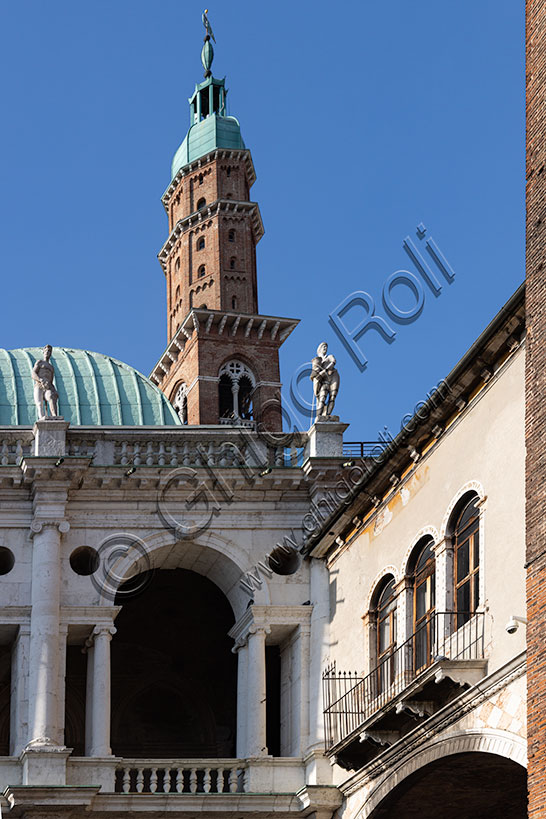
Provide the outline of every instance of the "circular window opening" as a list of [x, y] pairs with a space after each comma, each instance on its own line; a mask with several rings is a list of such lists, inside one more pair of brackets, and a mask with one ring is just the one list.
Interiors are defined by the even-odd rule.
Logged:
[[15, 561], [14, 555], [9, 548], [5, 547], [0, 547], [0, 575], [4, 575], [9, 573], [12, 569], [14, 565]]
[[74, 572], [83, 576], [88, 576], [94, 573], [99, 567], [99, 556], [97, 551], [91, 547], [87, 546], [81, 546], [74, 550], [70, 556], [70, 565]]
[[297, 551], [292, 547], [282, 545], [274, 548], [268, 557], [268, 562], [269, 566], [274, 573], [281, 575], [289, 575], [293, 574], [299, 569], [300, 563], [300, 557]]

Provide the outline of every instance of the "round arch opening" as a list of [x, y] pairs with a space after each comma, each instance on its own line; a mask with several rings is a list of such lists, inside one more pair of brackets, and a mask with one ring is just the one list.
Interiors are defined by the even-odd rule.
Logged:
[[385, 819], [395, 816], [399, 819], [461, 819], [465, 817], [478, 817], [482, 819], [527, 819], [527, 777], [525, 768], [508, 758], [495, 754], [475, 751], [450, 755], [431, 762], [405, 778], [366, 816], [370, 819]]
[[214, 758], [235, 756], [236, 721], [237, 657], [231, 650], [233, 643], [227, 633], [235, 621], [230, 604], [220, 589], [209, 579], [190, 570], [177, 568], [144, 572], [120, 587], [115, 602], [124, 606], [116, 619], [116, 633], [112, 641], [112, 750], [115, 755], [127, 758]]

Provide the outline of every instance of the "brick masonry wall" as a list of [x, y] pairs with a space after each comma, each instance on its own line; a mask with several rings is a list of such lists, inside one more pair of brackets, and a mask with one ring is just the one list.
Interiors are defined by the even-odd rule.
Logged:
[[[278, 383], [280, 378], [278, 347], [280, 342], [257, 338], [257, 330], [253, 330], [248, 339], [244, 335], [244, 327], [240, 327], [236, 336], [198, 335], [193, 332], [177, 361], [161, 384], [161, 388], [168, 398], [172, 401], [181, 382], [192, 385], [198, 376], [217, 379], [220, 368], [226, 361], [237, 359], [248, 365], [255, 377], [257, 384], [261, 382]], [[188, 396], [188, 424], [219, 424], [218, 381], [202, 380], [195, 383]], [[277, 431], [282, 429], [279, 388], [263, 384], [257, 387], [253, 398], [255, 419], [262, 421], [266, 431]]]
[[[256, 261], [256, 248], [249, 213], [227, 214], [213, 216], [185, 231], [170, 252], [167, 264], [167, 290], [168, 338], [171, 339], [190, 309], [204, 305], [210, 309], [234, 310], [253, 314], [257, 312]], [[172, 231], [177, 221], [195, 212], [202, 197], [208, 205], [219, 199], [232, 199], [236, 201], [249, 201], [249, 185], [244, 162], [213, 159], [188, 176], [181, 179], [173, 194], [169, 208], [169, 231]], [[229, 241], [229, 229], [235, 230], [234, 242]], [[205, 241], [205, 247], [198, 250], [202, 237]]]
[[544, 263], [546, 241], [546, 0], [526, 0], [527, 104], [527, 158], [526, 299], [527, 321], [526, 378], [526, 517], [528, 645], [528, 753], [529, 818], [546, 817], [546, 432], [546, 286]]

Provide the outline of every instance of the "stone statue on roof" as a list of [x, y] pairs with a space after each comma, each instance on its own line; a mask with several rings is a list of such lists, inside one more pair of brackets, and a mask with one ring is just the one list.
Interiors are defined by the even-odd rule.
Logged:
[[326, 342], [322, 342], [317, 349], [317, 356], [312, 359], [312, 368], [310, 377], [313, 382], [314, 391], [317, 401], [316, 420], [339, 420], [337, 417], [332, 415], [336, 398], [339, 388], [340, 379], [339, 374], [336, 368], [336, 358], [332, 355], [328, 355], [328, 346]]
[[52, 349], [51, 345], [46, 345], [43, 349], [43, 359], [36, 362], [32, 370], [32, 378], [34, 382], [34, 399], [39, 420], [58, 419], [62, 417], [58, 415], [58, 401], [59, 397], [56, 389], [54, 385], [54, 368], [50, 360]]

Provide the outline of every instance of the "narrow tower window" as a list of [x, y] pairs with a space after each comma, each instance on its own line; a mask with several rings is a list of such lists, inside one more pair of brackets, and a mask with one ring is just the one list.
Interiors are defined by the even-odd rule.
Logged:
[[203, 183], [203, 174], [200, 174], [199, 177], [199, 185], [202, 185]]
[[230, 269], [233, 270], [235, 269], [236, 263], [236, 258], [234, 257], [233, 256], [230, 260]]
[[175, 262], [175, 271], [179, 271], [180, 269], [180, 259], [178, 256]]
[[204, 237], [200, 237], [197, 242], [197, 250], [199, 251], [204, 249], [205, 247], [205, 239]]
[[231, 167], [228, 167], [226, 170], [226, 174], [229, 178], [231, 174]]
[[234, 309], [234, 311], [237, 307], [237, 299], [234, 295], [232, 298], [232, 309]]
[[228, 241], [232, 243], [235, 242], [235, 237], [236, 233], [234, 229], [230, 229], [228, 235]]
[[203, 196], [203, 198], [200, 198], [197, 203], [197, 210], [199, 210], [205, 207], [206, 205], [206, 200]]
[[200, 278], [204, 276], [205, 276], [206, 270], [205, 265], [200, 265], [198, 269], [198, 277]]

